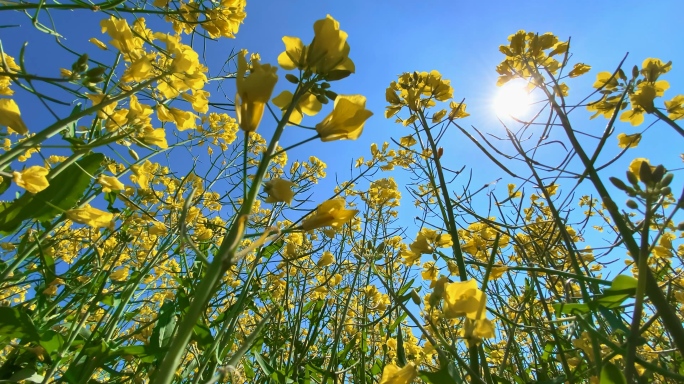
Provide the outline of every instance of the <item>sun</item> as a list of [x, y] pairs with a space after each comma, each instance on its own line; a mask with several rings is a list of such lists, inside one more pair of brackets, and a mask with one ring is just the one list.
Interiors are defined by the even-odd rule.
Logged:
[[529, 108], [532, 100], [528, 90], [526, 88], [527, 82], [520, 80], [518, 81], [511, 81], [500, 87], [493, 103], [493, 108], [498, 117], [519, 117], [525, 114]]

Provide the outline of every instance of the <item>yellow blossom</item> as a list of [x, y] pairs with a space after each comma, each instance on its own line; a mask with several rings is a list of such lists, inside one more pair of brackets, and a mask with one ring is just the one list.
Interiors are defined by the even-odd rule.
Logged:
[[315, 36], [307, 51], [307, 66], [316, 73], [325, 75], [334, 70], [352, 73], [356, 70], [353, 61], [348, 57], [350, 50], [349, 44], [346, 41], [347, 37], [347, 33], [339, 29], [339, 23], [332, 16], [327, 15], [325, 19], [318, 20], [314, 24], [314, 28]]
[[285, 45], [285, 51], [278, 56], [278, 63], [284, 70], [291, 70], [295, 68], [304, 69], [306, 65], [305, 61], [306, 59], [306, 52], [307, 48], [300, 39], [296, 37], [284, 36], [282, 39]]
[[265, 105], [269, 100], [278, 78], [276, 74], [277, 68], [267, 64], [261, 65], [257, 59], [252, 60], [251, 70], [249, 75], [245, 77], [248, 68], [248, 64], [245, 57], [247, 52], [243, 50], [238, 55], [238, 66], [236, 82], [237, 83], [236, 106], [237, 119], [240, 126], [245, 132], [254, 132], [258, 127], [263, 114]]
[[510, 198], [519, 198], [522, 196], [522, 192], [520, 191], [515, 191], [516, 187], [516, 185], [511, 183], [512, 184], [508, 184], [508, 193]]
[[116, 177], [112, 176], [106, 176], [101, 174], [98, 178], [97, 182], [103, 186], [102, 191], [106, 193], [114, 191], [120, 191], [125, 189], [124, 184], [119, 181]]
[[643, 136], [639, 133], [628, 135], [624, 133], [621, 133], [617, 135], [618, 141], [618, 146], [621, 148], [636, 148], [642, 137]]
[[264, 191], [268, 194], [268, 198], [264, 201], [268, 203], [284, 202], [290, 205], [294, 196], [294, 193], [291, 188], [296, 186], [296, 184], [290, 181], [278, 178], [274, 178], [266, 182], [264, 186]]
[[[322, 105], [315, 95], [308, 93], [299, 99], [298, 103], [292, 111], [289, 120], [289, 124], [300, 124], [303, 118], [303, 113], [309, 116], [313, 116], [321, 111]], [[271, 101], [282, 110], [284, 114], [291, 103], [293, 95], [291, 92], [286, 90], [282, 92]]]
[[409, 362], [407, 365], [401, 368], [393, 364], [388, 364], [384, 367], [381, 379], [379, 384], [408, 384], [412, 383], [417, 376], [418, 372], [417, 368], [413, 362]]
[[668, 117], [673, 120], [678, 120], [684, 118], [684, 95], [678, 95], [669, 101], [665, 101], [665, 105], [666, 109], [669, 114]]
[[591, 68], [592, 67], [588, 65], [583, 63], [579, 63], [575, 64], [572, 70], [568, 74], [571, 78], [580, 76], [583, 74], [588, 72]]
[[181, 95], [183, 99], [191, 103], [193, 110], [199, 113], [207, 113], [209, 108], [208, 102], [209, 92], [202, 90], [192, 90], [192, 94], [184, 93]]
[[118, 282], [123, 281], [128, 278], [129, 274], [129, 268], [130, 267], [126, 266], [125, 267], [118, 269], [117, 270], [112, 272], [109, 276], [112, 281], [116, 281]]
[[89, 205], [85, 205], [84, 207], [75, 209], [68, 210], [66, 214], [69, 219], [77, 223], [84, 224], [94, 228], [105, 228], [110, 227], [113, 223], [113, 214], [94, 208]]
[[502, 277], [504, 273], [508, 270], [508, 267], [504, 265], [494, 265], [491, 270], [490, 280], [491, 279], [497, 279]]
[[465, 316], [470, 319], [475, 320], [485, 318], [486, 295], [477, 287], [477, 281], [473, 279], [467, 281], [450, 283], [445, 284], [444, 304], [443, 313], [446, 318], [452, 318]]
[[159, 105], [157, 108], [157, 115], [159, 120], [163, 122], [170, 122], [174, 123], [179, 131], [183, 131], [189, 129], [194, 129], [196, 126], [195, 119], [196, 121], [197, 116], [192, 113], [188, 111], [184, 111], [176, 108], [168, 108], [163, 105]]
[[87, 94], [86, 96], [90, 99], [94, 106], [101, 105], [101, 109], [97, 112], [97, 116], [104, 119], [112, 115], [117, 104], [117, 102], [113, 102], [111, 103], [105, 104], [107, 97], [107, 95], [101, 94]]
[[50, 185], [46, 177], [50, 170], [40, 166], [32, 166], [20, 172], [14, 171], [13, 174], [13, 180], [18, 186], [25, 189], [31, 193], [37, 193], [45, 189]]
[[324, 19], [319, 20], [314, 23], [314, 38], [309, 46], [305, 46], [300, 38], [287, 36], [282, 38], [286, 49], [278, 56], [278, 64], [287, 71], [295, 68], [302, 69], [308, 69], [317, 74], [322, 75], [329, 81], [342, 79], [355, 71], [354, 63], [348, 56], [351, 48], [347, 42], [347, 33], [339, 29], [339, 23], [329, 15]]
[[164, 149], [168, 148], [168, 144], [165, 136], [165, 132], [163, 128], [156, 128], [158, 129], [148, 128], [150, 129], [145, 129], [141, 138], [144, 143], [152, 145], [156, 145], [160, 148]]
[[371, 111], [365, 109], [366, 98], [361, 95], [351, 95], [347, 96], [339, 95], [335, 100], [333, 110], [322, 122], [316, 125], [316, 129], [323, 142], [344, 139], [356, 140], [361, 134], [366, 120], [373, 115]]
[[302, 229], [309, 230], [328, 226], [332, 226], [334, 229], [338, 229], [351, 220], [358, 212], [358, 210], [350, 210], [344, 209], [345, 203], [345, 199], [333, 199], [325, 202], [318, 206], [314, 213], [303, 221], [302, 225]]
[[12, 132], [15, 132], [21, 135], [27, 134], [28, 130], [21, 116], [19, 108], [15, 101], [12, 99], [4, 99], [0, 99], [0, 125], [5, 126]]
[[[629, 167], [629, 171], [634, 174], [636, 178], [640, 180], [640, 170], [642, 162], [644, 162], [649, 165], [650, 165], [650, 163], [648, 159], [644, 158], [636, 158], [630, 163]], [[651, 166], [651, 170], [655, 170], [655, 167]]]
[[469, 348], [478, 345], [483, 338], [491, 338], [495, 336], [494, 331], [494, 327], [491, 321], [485, 318], [476, 320], [466, 319], [464, 326], [459, 332], [465, 339]]
[[106, 50], [108, 49], [105, 43], [104, 43], [96, 38], [90, 38], [88, 41], [93, 44], [97, 47], [102, 50]]
[[325, 251], [321, 256], [321, 257], [317, 263], [317, 266], [322, 268], [327, 266], [335, 262], [334, 256], [331, 252], [327, 251]]

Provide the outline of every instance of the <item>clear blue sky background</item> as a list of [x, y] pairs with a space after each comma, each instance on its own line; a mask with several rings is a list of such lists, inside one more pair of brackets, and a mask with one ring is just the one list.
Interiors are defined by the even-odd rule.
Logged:
[[[684, 92], [684, 51], [678, 29], [684, 9], [684, 3], [678, 0], [646, 2], [640, 1], [491, 1], [485, 2], [443, 1], [264, 1], [250, 0], [247, 7], [247, 17], [235, 40], [223, 39], [207, 46], [206, 57], [214, 75], [231, 50], [244, 48], [261, 54], [263, 62], [275, 64], [278, 54], [283, 51], [282, 36], [298, 36], [307, 44], [313, 36], [313, 22], [330, 14], [339, 21], [342, 29], [348, 33], [351, 52], [357, 71], [353, 76], [333, 84], [333, 90], [341, 94], [362, 94], [368, 97], [367, 107], [376, 114], [366, 124], [365, 134], [356, 142], [311, 143], [290, 153], [291, 160], [316, 155], [329, 164], [329, 180], [316, 196], [319, 201], [326, 198], [334, 185], [336, 173], [341, 180], [348, 177], [352, 159], [362, 155], [368, 158], [370, 143], [387, 141], [408, 134], [410, 130], [384, 118], [385, 89], [401, 72], [438, 70], [453, 84], [455, 100], [465, 98], [471, 117], [461, 121], [464, 126], [472, 125], [492, 133], [503, 133], [490, 106], [497, 89], [495, 67], [504, 56], [498, 51], [499, 45], [505, 44], [509, 35], [521, 29], [542, 33], [553, 32], [563, 39], [572, 38], [573, 62], [584, 62], [593, 66], [590, 73], [570, 83], [570, 91], [576, 98], [589, 92], [597, 72], [613, 70], [628, 51], [626, 70], [650, 56], [673, 61], [673, 70], [665, 76], [672, 86], [666, 93], [665, 100]], [[17, 58], [21, 43], [30, 41], [26, 54], [27, 66], [32, 73], [55, 75], [59, 67], [69, 67], [74, 59], [55, 46], [51, 36], [26, 28], [1, 28], [0, 38], [6, 52]], [[480, 186], [503, 175], [478, 150], [455, 130], [450, 130], [442, 141], [445, 151], [445, 162], [450, 168], [459, 169], [463, 166], [474, 171], [473, 186]], [[86, 41], [91, 37], [110, 40], [99, 31], [99, 21], [106, 15], [85, 10], [76, 12], [53, 12], [57, 30], [66, 37], [65, 43], [78, 51], [94, 53], [94, 57], [111, 57], [111, 53], [99, 53]], [[672, 156], [681, 151], [681, 139], [663, 125], [657, 125], [630, 157], [643, 156], [672, 163]], [[18, 92], [17, 99], [29, 128], [34, 132], [52, 122], [32, 97]], [[30, 19], [18, 12], [2, 12], [0, 16], [0, 26], [20, 25], [28, 28]], [[606, 121], [600, 118], [590, 122], [577, 115], [583, 129], [600, 133]], [[284, 147], [309, 135], [291, 128], [282, 139]], [[281, 80], [274, 95], [292, 85], [284, 80], [285, 71], [278, 69]], [[304, 124], [313, 126], [328, 113], [330, 106], [317, 117], [304, 119]], [[266, 117], [259, 131], [266, 137], [274, 124]], [[617, 132], [633, 133], [640, 131], [627, 124], [621, 123]], [[497, 189], [498, 196], [505, 195], [507, 179]], [[148, 16], [148, 25], [155, 29], [154, 17]], [[213, 94], [212, 101], [223, 102], [219, 94]], [[616, 173], [623, 175], [624, 165]], [[50, 23], [45, 16], [42, 23]]]

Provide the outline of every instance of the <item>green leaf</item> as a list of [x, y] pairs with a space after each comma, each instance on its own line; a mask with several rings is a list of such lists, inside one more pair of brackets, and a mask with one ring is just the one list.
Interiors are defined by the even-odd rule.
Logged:
[[2, 175], [1, 177], [0, 186], [0, 194], [4, 193], [10, 186], [12, 183], [12, 178], [6, 175]]
[[34, 219], [41, 221], [51, 220], [57, 215], [73, 207], [80, 199], [92, 181], [91, 176], [96, 174], [105, 156], [99, 153], [93, 153], [68, 166], [51, 180], [48, 188], [34, 195], [27, 192], [11, 203], [5, 203], [0, 208], [0, 232], [11, 233], [25, 220]]
[[157, 348], [166, 347], [170, 342], [176, 325], [175, 306], [172, 301], [166, 301], [162, 306], [150, 339], [150, 346]]
[[598, 310], [608, 322], [612, 329], [613, 333], [620, 333], [626, 336], [630, 335], [630, 331], [623, 321], [620, 317], [615, 315], [612, 310], [606, 308], [601, 306], [599, 306]]
[[10, 377], [9, 382], [19, 382], [21, 381], [26, 382], [41, 383], [45, 379], [44, 376], [38, 374], [35, 368], [27, 367], [22, 369], [15, 373]]
[[588, 304], [576, 303], [557, 303], [552, 305], [554, 309], [556, 316], [561, 316], [559, 315], [563, 314], [589, 313], [590, 308]]
[[625, 275], [618, 275], [612, 282], [610, 287], [604, 291], [604, 295], [597, 300], [597, 303], [608, 308], [615, 308], [621, 305], [624, 300], [635, 295], [637, 284], [637, 279], [633, 277]]
[[191, 339], [197, 343], [197, 347], [201, 350], [205, 350], [207, 348], [213, 343], [214, 339], [208, 326], [202, 322], [201, 318], [193, 329], [193, 333]]
[[261, 354], [257, 353], [256, 355], [255, 353], [255, 358], [262, 370], [267, 376], [270, 376], [275, 370], [263, 357]]
[[439, 370], [435, 372], [425, 371], [419, 371], [419, 376], [425, 383], [432, 384], [458, 384], [463, 383], [461, 379], [454, 364], [450, 362], [447, 364], [443, 364]]
[[600, 384], [627, 384], [626, 379], [621, 370], [615, 365], [612, 363], [608, 362], [604, 364], [600, 374]]
[[21, 307], [0, 307], [0, 339], [10, 338], [21, 338], [23, 343], [30, 341], [37, 342], [41, 339], [39, 333], [28, 314]]
[[40, 344], [46, 351], [50, 355], [58, 352], [62, 347], [64, 343], [64, 339], [62, 335], [53, 330], [46, 330], [40, 337]]
[[546, 341], [544, 347], [544, 351], [541, 357], [541, 360], [544, 361], [548, 361], [549, 359], [550, 354], [553, 352], [554, 348], [554, 343], [553, 343], [550, 341]]

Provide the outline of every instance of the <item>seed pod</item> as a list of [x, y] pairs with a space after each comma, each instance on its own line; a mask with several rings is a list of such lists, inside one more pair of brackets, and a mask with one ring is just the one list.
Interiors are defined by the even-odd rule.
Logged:
[[129, 148], [128, 147], [128, 152], [131, 157], [135, 160], [137, 161], [139, 160], [139, 156], [138, 155], [133, 149]]

